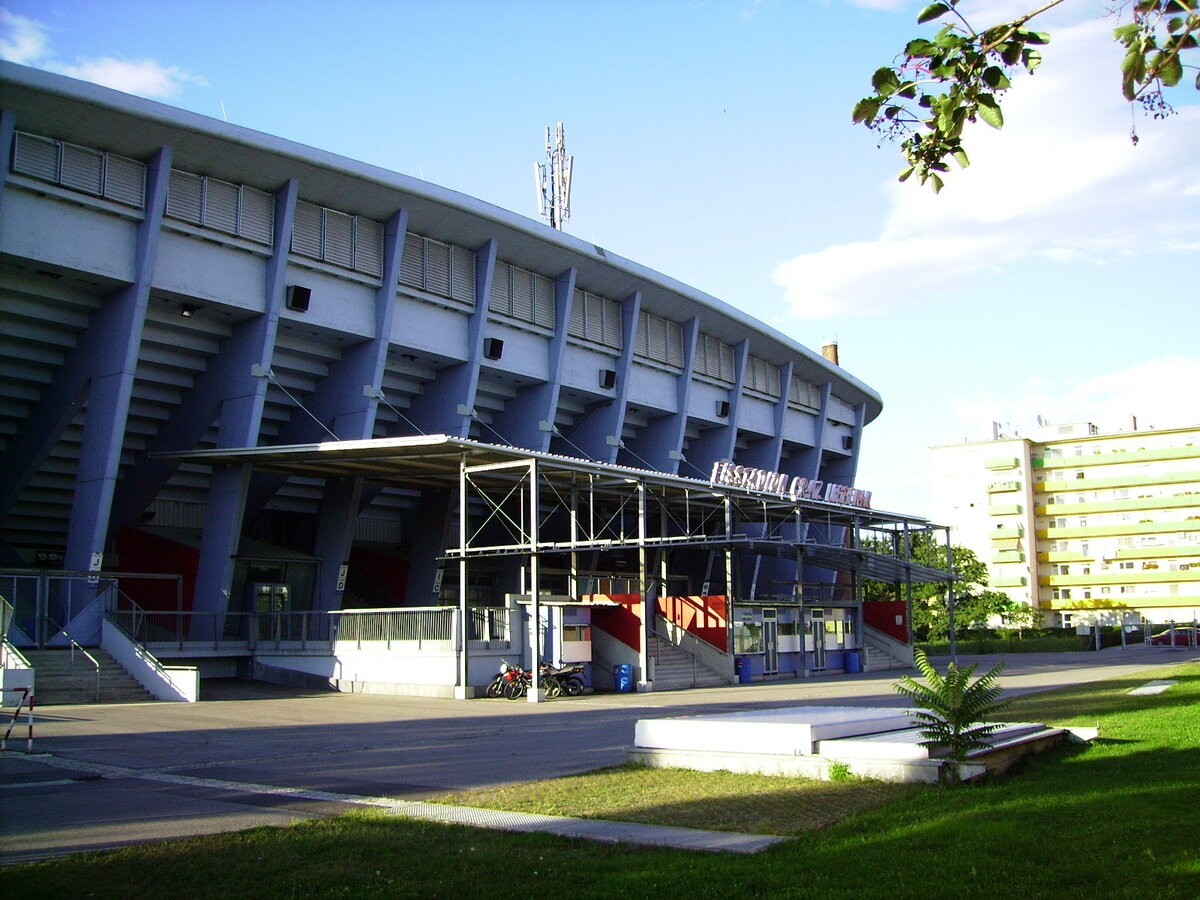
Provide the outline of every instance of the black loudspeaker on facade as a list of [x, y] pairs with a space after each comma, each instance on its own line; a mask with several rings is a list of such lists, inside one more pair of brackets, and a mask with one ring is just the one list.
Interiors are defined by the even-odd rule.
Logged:
[[600, 387], [604, 389], [610, 389], [614, 388], [616, 379], [616, 371], [609, 369], [600, 369], [599, 376]]
[[716, 402], [716, 413], [717, 417], [722, 418], [728, 417], [730, 409], [729, 401], [722, 400]]
[[294, 285], [287, 286], [286, 303], [286, 307], [290, 310], [300, 312], [306, 312], [309, 307], [311, 296], [311, 289], [302, 286]]
[[496, 338], [485, 338], [483, 346], [484, 357], [490, 360], [498, 360], [502, 357], [504, 344], [503, 340]]

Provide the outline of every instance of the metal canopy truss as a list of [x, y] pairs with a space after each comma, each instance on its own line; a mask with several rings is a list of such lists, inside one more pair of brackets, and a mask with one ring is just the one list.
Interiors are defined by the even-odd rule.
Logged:
[[[949, 572], [908, 562], [912, 535], [941, 529], [923, 518], [805, 499], [798, 500], [667, 474], [440, 435], [228, 450], [206, 450], [164, 454], [180, 460], [217, 465], [250, 465], [254, 470], [322, 478], [359, 478], [387, 486], [459, 488], [459, 545], [445, 549], [446, 560], [490, 556], [535, 555], [683, 547], [739, 550], [763, 556], [789, 558], [879, 581], [946, 582]], [[827, 540], [806, 537], [816, 531]]]
[[[541, 570], [544, 557], [563, 557], [571, 596], [585, 594], [580, 555], [613, 552], [612, 565], [634, 570], [642, 605], [638, 672], [647, 673], [656, 601], [668, 582], [667, 548], [709, 549], [708, 567], [701, 593], [708, 594], [714, 573], [734, 603], [734, 555], [748, 555], [754, 562], [748, 598], [755, 600], [762, 561], [773, 556], [798, 561], [793, 591], [800, 597], [804, 566], [849, 573], [855, 586], [864, 578], [908, 583], [952, 580], [949, 573], [910, 563], [911, 535], [936, 528], [925, 519], [811, 500], [798, 500], [651, 471], [438, 435], [227, 450], [188, 451], [170, 455], [177, 460], [320, 478], [360, 479], [392, 487], [449, 489], [457, 493], [457, 546], [445, 548], [443, 561], [457, 564], [460, 632], [456, 635], [457, 697], [469, 697], [467, 611], [470, 560], [491, 556], [522, 556], [521, 575], [530, 606], [529, 643], [533, 663], [540, 659]], [[539, 667], [533, 664], [529, 700], [541, 700]], [[636, 564], [619, 556], [635, 551]]]

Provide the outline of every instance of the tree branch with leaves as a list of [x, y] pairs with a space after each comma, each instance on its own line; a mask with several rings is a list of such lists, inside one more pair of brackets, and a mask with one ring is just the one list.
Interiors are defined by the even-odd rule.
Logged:
[[[894, 65], [879, 68], [871, 79], [873, 94], [860, 100], [853, 109], [852, 120], [878, 133], [883, 141], [898, 140], [907, 165], [898, 176], [901, 182], [913, 176], [940, 192], [951, 158], [963, 169], [970, 163], [962, 141], [965, 125], [981, 120], [998, 130], [1005, 124], [999, 100], [1019, 71], [1033, 72], [1042, 64], [1041, 48], [1050, 42], [1050, 34], [1027, 27], [1030, 21], [1067, 0], [1053, 0], [1012, 20], [977, 30], [959, 10], [959, 0], [947, 0], [926, 6], [917, 17], [918, 24], [948, 20], [932, 38], [911, 39]], [[1181, 84], [1185, 69], [1197, 69], [1196, 88], [1200, 91], [1200, 68], [1185, 61], [1196, 57], [1200, 32], [1200, 0], [1138, 0], [1119, 7], [1116, 14], [1130, 18], [1113, 31], [1115, 40], [1127, 50], [1121, 66], [1121, 92], [1127, 101], [1141, 103], [1146, 112], [1160, 119], [1173, 111], [1163, 96], [1163, 89]]]

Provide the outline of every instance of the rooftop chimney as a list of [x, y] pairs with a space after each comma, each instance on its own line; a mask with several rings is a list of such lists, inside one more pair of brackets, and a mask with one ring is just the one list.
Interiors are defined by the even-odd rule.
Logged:
[[838, 344], [834, 341], [823, 343], [822, 350], [822, 354], [825, 359], [839, 366], [838, 349]]

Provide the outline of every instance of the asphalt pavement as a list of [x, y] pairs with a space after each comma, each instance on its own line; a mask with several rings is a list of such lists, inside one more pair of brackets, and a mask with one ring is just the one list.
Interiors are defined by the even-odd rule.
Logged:
[[[354, 805], [389, 805], [432, 798], [449, 792], [532, 779], [558, 777], [623, 762], [637, 719], [807, 705], [903, 706], [892, 686], [899, 672], [882, 672], [643, 694], [595, 694], [540, 703], [502, 700], [461, 701], [400, 696], [301, 691], [248, 682], [205, 681], [199, 702], [42, 707], [36, 714], [33, 754], [25, 754], [24, 720], [14, 730], [0, 762], [0, 866], [137, 842], [290, 823], [301, 819], [339, 814]], [[1018, 694], [1127, 675], [1200, 657], [1200, 650], [1138, 646], [1076, 653], [959, 657], [983, 670], [1005, 659], [1001, 683], [1007, 693]]]

